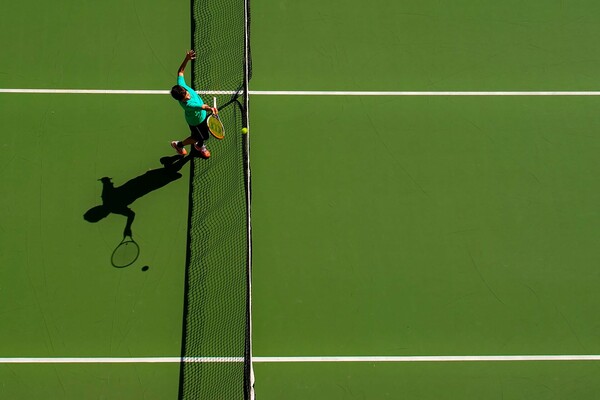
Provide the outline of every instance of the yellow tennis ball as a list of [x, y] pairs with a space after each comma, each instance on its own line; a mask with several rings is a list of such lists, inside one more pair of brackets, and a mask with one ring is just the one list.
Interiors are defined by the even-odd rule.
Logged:
[[248, 129], [245, 127], [244, 126], [241, 130], [242, 134], [246, 134], [248, 133]]

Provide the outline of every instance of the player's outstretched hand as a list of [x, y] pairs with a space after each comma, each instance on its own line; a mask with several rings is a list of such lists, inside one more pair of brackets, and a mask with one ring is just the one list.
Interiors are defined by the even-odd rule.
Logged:
[[186, 58], [189, 60], [191, 60], [195, 59], [196, 55], [195, 51], [193, 50], [189, 50], [186, 54]]

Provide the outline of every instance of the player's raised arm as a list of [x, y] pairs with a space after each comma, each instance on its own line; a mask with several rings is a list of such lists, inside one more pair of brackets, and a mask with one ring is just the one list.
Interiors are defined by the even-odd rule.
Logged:
[[183, 76], [184, 74], [185, 68], [189, 60], [191, 60], [195, 59], [196, 55], [194, 50], [189, 50], [186, 54], [186, 55], [183, 61], [178, 70], [178, 74], [179, 76]]
[[213, 114], [218, 114], [218, 109], [216, 107], [212, 107], [206, 104], [203, 104], [201, 108], [202, 109], [206, 111], [210, 111]]

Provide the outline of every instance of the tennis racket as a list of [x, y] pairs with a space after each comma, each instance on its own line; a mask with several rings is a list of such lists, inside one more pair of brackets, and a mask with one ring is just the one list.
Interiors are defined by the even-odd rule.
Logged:
[[[218, 115], [219, 114], [211, 114], [207, 120], [207, 125], [210, 133], [216, 138], [220, 140], [224, 139], [225, 132], [224, 127]], [[216, 108], [216, 97], [213, 97], [213, 107]]]
[[111, 263], [114, 267], [119, 268], [123, 268], [129, 266], [134, 263], [137, 259], [139, 255], [140, 250], [138, 245], [131, 236], [125, 236], [113, 252], [111, 258]]

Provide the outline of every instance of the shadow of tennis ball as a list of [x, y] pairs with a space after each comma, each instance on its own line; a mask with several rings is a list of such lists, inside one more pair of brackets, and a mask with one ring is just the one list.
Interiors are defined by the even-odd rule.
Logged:
[[144, 271], [144, 272], [149, 270], [149, 266], [144, 266], [140, 269], [143, 271]]

